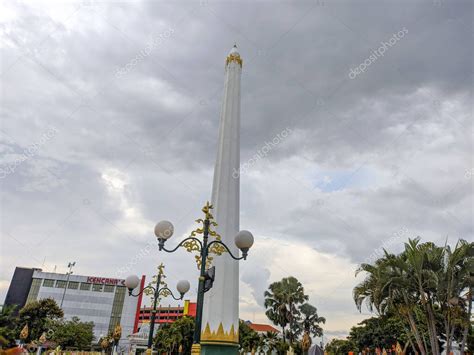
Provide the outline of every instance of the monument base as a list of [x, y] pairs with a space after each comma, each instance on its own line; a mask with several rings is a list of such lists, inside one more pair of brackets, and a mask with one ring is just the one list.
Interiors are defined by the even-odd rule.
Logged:
[[201, 344], [201, 354], [204, 355], [219, 355], [217, 354], [226, 355], [238, 355], [239, 353], [239, 346], [236, 344], [225, 344], [227, 345], [219, 344]]

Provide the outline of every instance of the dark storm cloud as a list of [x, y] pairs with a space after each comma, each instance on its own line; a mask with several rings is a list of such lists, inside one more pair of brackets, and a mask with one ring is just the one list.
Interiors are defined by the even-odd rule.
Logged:
[[[194, 278], [196, 271], [188, 255], [139, 254], [152, 240], [153, 223], [162, 218], [174, 220], [178, 237], [190, 231], [204, 201], [209, 199], [223, 86], [224, 58], [235, 41], [243, 57], [241, 159], [249, 167], [241, 174], [242, 226], [274, 241], [294, 241], [357, 263], [365, 260], [396, 235], [399, 242], [389, 246], [397, 250], [405, 239], [417, 235], [438, 241], [472, 238], [472, 173], [472, 136], [472, 3], [465, 1], [433, 1], [375, 2], [311, 1], [295, 3], [277, 2], [145, 2], [11, 3], [0, 12], [2, 103], [1, 151], [3, 167], [15, 165], [15, 171], [2, 178], [2, 282], [10, 280], [14, 265], [23, 264], [27, 254], [30, 266], [54, 267], [76, 258], [84, 273], [100, 270], [113, 276], [125, 265], [132, 265], [135, 273], [152, 272], [157, 260], [168, 263], [171, 276]], [[272, 253], [258, 256], [270, 274], [243, 274], [242, 279], [251, 289], [251, 296], [261, 303], [262, 282], [272, 281]], [[20, 154], [52, 127], [59, 132], [16, 166]], [[257, 162], [250, 160], [273, 138], [288, 128], [293, 132]], [[354, 68], [364, 69], [352, 78]], [[383, 46], [383, 56], [373, 54]], [[326, 310], [339, 307], [336, 300]]]

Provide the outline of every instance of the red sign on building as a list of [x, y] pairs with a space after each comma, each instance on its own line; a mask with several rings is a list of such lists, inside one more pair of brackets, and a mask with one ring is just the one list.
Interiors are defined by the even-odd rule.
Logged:
[[108, 278], [98, 277], [93, 277], [89, 276], [87, 279], [88, 284], [89, 283], [100, 284], [119, 285], [124, 285], [125, 280], [119, 279]]

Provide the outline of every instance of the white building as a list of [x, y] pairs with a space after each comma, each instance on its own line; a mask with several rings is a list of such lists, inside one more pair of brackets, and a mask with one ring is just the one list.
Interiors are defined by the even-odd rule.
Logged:
[[[113, 331], [116, 325], [120, 324], [122, 328], [122, 337], [119, 343], [119, 347], [128, 349], [129, 343], [128, 336], [136, 331], [141, 301], [141, 297], [133, 297], [128, 295], [128, 291], [124, 285], [124, 280], [120, 279], [108, 278], [93, 276], [85, 276], [43, 272], [39, 269], [28, 269], [32, 271], [30, 280], [25, 280], [25, 276], [17, 280], [14, 275], [9, 291], [19, 284], [30, 284], [29, 290], [27, 294], [26, 303], [36, 300], [48, 298], [54, 299], [63, 310], [65, 319], [70, 319], [75, 316], [84, 322], [94, 322], [94, 329], [95, 341]], [[145, 280], [143, 275], [141, 289]]]

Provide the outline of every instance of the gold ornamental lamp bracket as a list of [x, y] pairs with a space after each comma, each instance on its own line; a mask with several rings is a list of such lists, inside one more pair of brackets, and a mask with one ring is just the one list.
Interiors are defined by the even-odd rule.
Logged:
[[[213, 229], [219, 225], [215, 221], [211, 211], [213, 207], [208, 200], [204, 206], [203, 205], [202, 211], [204, 214], [204, 219], [200, 218], [195, 220], [198, 224], [201, 224], [201, 226], [197, 228], [190, 233], [190, 237], [196, 238], [200, 235], [206, 235], [218, 241], [221, 241], [221, 236]], [[195, 257], [198, 269], [200, 269], [201, 263], [201, 245], [198, 241], [194, 239], [190, 239], [181, 245], [189, 252], [198, 252], [199, 255], [196, 255]], [[218, 255], [222, 255], [227, 250], [221, 245], [215, 242], [209, 249], [210, 254]], [[210, 268], [212, 264], [214, 257], [209, 255], [206, 261], [206, 269]]]
[[[154, 288], [157, 282], [158, 275], [159, 275], [160, 279], [160, 285], [157, 287], [161, 287], [165, 288], [159, 293], [159, 296], [167, 297], [170, 295], [167, 291], [168, 286], [165, 280], [163, 280], [167, 277], [164, 272], [165, 266], [162, 262], [161, 264], [157, 266], [158, 273], [159, 274], [153, 276], [152, 281], [148, 282], [148, 287], [143, 290], [143, 291], [148, 297], [149, 295], [152, 302], [154, 301]], [[161, 297], [158, 297], [158, 301], [161, 301]]]

